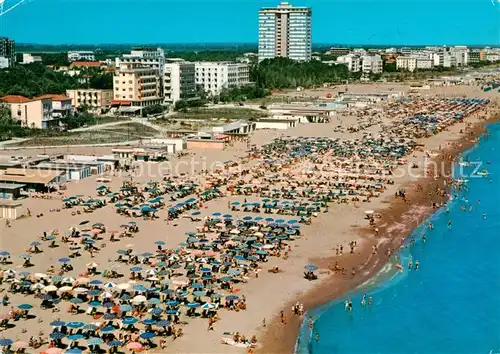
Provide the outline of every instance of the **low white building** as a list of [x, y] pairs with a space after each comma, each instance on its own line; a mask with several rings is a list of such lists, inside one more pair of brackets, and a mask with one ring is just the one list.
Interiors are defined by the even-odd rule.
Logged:
[[361, 69], [361, 59], [358, 55], [352, 54], [348, 54], [341, 56], [337, 57], [336, 63], [339, 64], [345, 64], [350, 72], [359, 72]]
[[214, 96], [218, 95], [226, 88], [234, 88], [243, 86], [249, 84], [249, 65], [245, 63], [219, 62], [195, 62], [195, 80], [196, 84], [202, 87], [204, 91]]
[[68, 51], [67, 56], [69, 62], [82, 61], [95, 61], [95, 55], [93, 51]]
[[255, 122], [255, 129], [266, 129], [281, 130], [285, 130], [296, 127], [299, 123], [299, 119], [291, 117], [286, 118], [261, 118]]
[[42, 62], [42, 60], [41, 56], [34, 56], [29, 53], [23, 53], [23, 59], [22, 64], [28, 64], [38, 62]]

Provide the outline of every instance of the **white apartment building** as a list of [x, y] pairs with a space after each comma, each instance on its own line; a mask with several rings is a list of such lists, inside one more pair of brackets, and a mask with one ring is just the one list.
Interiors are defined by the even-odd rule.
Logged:
[[195, 62], [195, 81], [196, 85], [202, 88], [206, 92], [213, 96], [219, 95], [223, 89], [239, 87], [249, 84], [249, 65], [244, 63], [220, 62]]
[[433, 60], [430, 58], [417, 58], [416, 69], [428, 70], [433, 68]]
[[140, 107], [144, 107], [157, 104], [161, 104], [163, 100], [161, 94], [160, 77], [157, 70], [153, 68], [147, 67], [137, 63], [122, 63], [114, 75], [113, 88], [114, 95], [112, 104], [125, 106]]
[[160, 76], [162, 76], [165, 62], [165, 54], [163, 48], [137, 48], [132, 50], [129, 54], [124, 54], [121, 58], [117, 58], [115, 63], [116, 67], [119, 67], [121, 63], [134, 64], [140, 64], [144, 66], [150, 67], [158, 70]]
[[163, 87], [164, 103], [169, 104], [173, 104], [180, 100], [187, 100], [195, 98], [196, 94], [195, 65], [194, 63], [179, 60], [167, 59], [167, 63], [164, 64], [163, 75]]
[[396, 58], [396, 69], [399, 70], [406, 70], [412, 72], [417, 68], [417, 58], [408, 56], [400, 56]]
[[67, 56], [69, 62], [80, 61], [95, 61], [95, 55], [93, 51], [68, 51]]
[[449, 68], [455, 66], [456, 66], [456, 60], [455, 56], [452, 56], [449, 52], [441, 51], [443, 52], [434, 53], [432, 54], [433, 64], [435, 66], [440, 66]]
[[370, 73], [379, 74], [383, 72], [383, 61], [380, 55], [378, 54], [374, 54], [376, 55], [365, 55], [361, 56], [361, 69], [363, 73]]
[[307, 61], [311, 60], [312, 46], [311, 23], [312, 12], [310, 7], [295, 7], [286, 2], [282, 2], [276, 7], [268, 7], [262, 8], [259, 12], [259, 33], [258, 60], [260, 61], [277, 57], [284, 57], [299, 61]]
[[350, 72], [359, 72], [361, 69], [361, 59], [358, 55], [352, 54], [347, 54], [349, 55], [345, 55], [337, 57], [336, 63], [339, 64], [345, 64]]
[[456, 46], [451, 48], [450, 49], [450, 55], [455, 58], [456, 66], [467, 66], [469, 63], [469, 51], [467, 46]]
[[42, 62], [42, 60], [41, 56], [34, 56], [28, 53], [23, 53], [23, 59], [22, 64], [28, 64], [38, 62]]

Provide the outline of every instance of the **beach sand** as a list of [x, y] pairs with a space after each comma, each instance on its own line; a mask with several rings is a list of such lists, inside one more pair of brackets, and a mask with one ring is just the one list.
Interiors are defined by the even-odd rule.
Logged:
[[[215, 331], [207, 331], [207, 321], [200, 319], [191, 319], [183, 329], [185, 335], [173, 341], [169, 339], [165, 352], [180, 353], [245, 353], [247, 349], [219, 344], [223, 332], [240, 332], [249, 337], [255, 333], [262, 344], [261, 353], [292, 353], [301, 318], [291, 316], [291, 307], [298, 299], [308, 308], [322, 304], [364, 282], [386, 262], [385, 248], [391, 247], [410, 232], [430, 211], [430, 198], [410, 192], [411, 207], [400, 200], [394, 200], [394, 192], [403, 187], [412, 192], [416, 182], [429, 185], [440, 182], [424, 177], [412, 177], [406, 174], [392, 184], [384, 194], [359, 208], [349, 205], [332, 204], [328, 213], [315, 219], [311, 225], [302, 228], [305, 236], [293, 243], [289, 260], [270, 258], [257, 279], [251, 279], [239, 288], [246, 297], [247, 308], [245, 312], [219, 311], [220, 320], [215, 325]], [[62, 207], [61, 199], [46, 200], [29, 198], [24, 202], [25, 208], [30, 208], [32, 216], [12, 222], [12, 227], [0, 226], [0, 248], [18, 256], [24, 253], [31, 241], [38, 239], [42, 232], [57, 229], [63, 232], [85, 220], [91, 224], [102, 221], [109, 230], [119, 230], [121, 224], [130, 220], [116, 213], [112, 206], [107, 206], [92, 213], [72, 216], [70, 208], [56, 212], [48, 211]], [[103, 241], [106, 245], [92, 260], [87, 253], [71, 261], [76, 271], [68, 274], [76, 278], [89, 262], [105, 265], [115, 258], [117, 250], [131, 243], [136, 252], [151, 251], [155, 240], [164, 240], [172, 248], [185, 240], [185, 232], [192, 231], [198, 225], [182, 218], [166, 223], [164, 210], [156, 220], [135, 219], [140, 229], [133, 239], [124, 239], [115, 243]], [[133, 176], [134, 181], [143, 183], [152, 180], [159, 180], [174, 166], [176, 171], [195, 175], [202, 169], [210, 168], [215, 161], [224, 162], [245, 155], [246, 144], [238, 143], [224, 151], [192, 150], [193, 155], [173, 160], [170, 164], [142, 163], [138, 173]], [[64, 304], [59, 314], [39, 309], [39, 301], [30, 296], [11, 295], [11, 304], [30, 303], [35, 306], [31, 311], [38, 319], [17, 322], [15, 327], [3, 331], [1, 335], [6, 338], [25, 340], [43, 330], [47, 335], [50, 331], [49, 323], [55, 319], [90, 322], [87, 314], [68, 315]], [[474, 137], [459, 132], [467, 127], [465, 123], [459, 123], [435, 136], [421, 140], [422, 149], [408, 157], [408, 166], [417, 161], [420, 167], [411, 171], [423, 175], [422, 163], [425, 151], [438, 152], [440, 145], [444, 150], [456, 152], [471, 144]], [[349, 117], [340, 117], [329, 124], [307, 124], [285, 131], [256, 131], [251, 138], [251, 143], [261, 145], [280, 135], [293, 136], [360, 137], [363, 133], [334, 132], [332, 126], [350, 125]], [[33, 257], [34, 266], [28, 271], [44, 273], [51, 264], [59, 265], [57, 259], [68, 255], [67, 244], [54, 249], [45, 248], [43, 253]], [[486, 94], [476, 87], [457, 86], [446, 88], [439, 88], [423, 93], [429, 95], [466, 95], [470, 97], [494, 97], [492, 93]], [[67, 184], [66, 196], [81, 194], [85, 196], [96, 196], [96, 176]], [[215, 212], [226, 212], [229, 199], [243, 202], [243, 197], [224, 197], [204, 203], [201, 216], [207, 216]], [[56, 153], [109, 154], [110, 148], [63, 148], [46, 150], [50, 154]], [[342, 277], [330, 274], [325, 268], [335, 259], [348, 269], [356, 267], [358, 275]], [[383, 214], [379, 224], [379, 237], [373, 236], [364, 217], [368, 208]], [[304, 265], [312, 262], [321, 265], [317, 281], [308, 281], [303, 278]], [[355, 254], [335, 257], [335, 246], [342, 244], [347, 249], [347, 243], [354, 240], [358, 242]], [[358, 90], [386, 91], [390, 85], [379, 84], [350, 86], [349, 90], [354, 92]], [[0, 151], [4, 155], [36, 156], [44, 150], [21, 149], [14, 151]], [[130, 175], [114, 177], [109, 186], [116, 191]], [[288, 325], [282, 325], [277, 317], [282, 309], [288, 315]], [[285, 271], [274, 275], [266, 271], [273, 266], [278, 266]], [[471, 117], [467, 122], [483, 126], [485, 120]], [[378, 254], [374, 256], [370, 253], [374, 244], [381, 245]], [[22, 263], [19, 258], [14, 258], [14, 269]], [[375, 133], [381, 129], [376, 125], [367, 129]], [[390, 121], [392, 117], [383, 117], [384, 122]], [[264, 317], [267, 323], [266, 327], [261, 326]], [[243, 216], [244, 212], [238, 212], [235, 216]], [[44, 217], [34, 217], [42, 212]], [[195, 165], [194, 160], [203, 162]]]

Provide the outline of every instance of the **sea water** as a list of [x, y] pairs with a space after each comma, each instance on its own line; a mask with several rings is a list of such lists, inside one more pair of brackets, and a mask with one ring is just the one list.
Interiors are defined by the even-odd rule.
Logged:
[[[462, 160], [471, 161], [470, 166], [462, 166], [462, 173], [467, 180], [468, 189], [449, 202], [449, 213], [445, 208], [437, 212], [416, 229], [410, 237], [415, 239], [415, 245], [402, 250], [400, 256], [404, 270], [400, 272], [390, 263], [372, 280], [344, 298], [327, 304], [308, 313], [315, 320], [313, 333], [309, 330], [307, 316], [297, 342], [296, 352], [302, 354], [317, 354], [350, 353], [354, 354], [463, 353], [500, 353], [500, 123], [488, 126], [489, 135], [481, 138], [479, 143], [462, 155]], [[361, 307], [362, 294], [373, 297], [372, 306]], [[479, 170], [487, 169], [488, 176], [472, 175], [480, 160], [482, 164]], [[420, 263], [420, 270], [408, 270], [409, 258]], [[344, 302], [348, 297], [353, 301], [353, 312], [345, 312]], [[426, 228], [430, 220], [435, 225], [432, 232]], [[424, 243], [422, 239], [424, 231], [428, 240]], [[467, 211], [460, 210], [462, 205], [467, 205]], [[456, 165], [455, 172], [457, 177], [460, 167]], [[474, 208], [471, 213], [468, 209], [470, 204]], [[319, 340], [314, 339], [317, 331]], [[447, 227], [451, 219], [452, 225]]]

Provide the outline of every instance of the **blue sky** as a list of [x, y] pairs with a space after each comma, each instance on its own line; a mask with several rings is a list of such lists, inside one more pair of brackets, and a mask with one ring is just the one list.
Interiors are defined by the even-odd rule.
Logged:
[[[38, 0], [27, 0], [23, 4], [0, 18], [0, 36], [9, 36], [22, 43], [65, 44], [140, 43], [257, 43], [257, 12], [261, 6], [275, 6], [280, 1], [266, 0]], [[311, 6], [313, 10], [313, 43], [378, 44], [500, 44], [500, 0], [288, 0], [295, 6]], [[6, 0], [5, 9], [18, 0]]]

